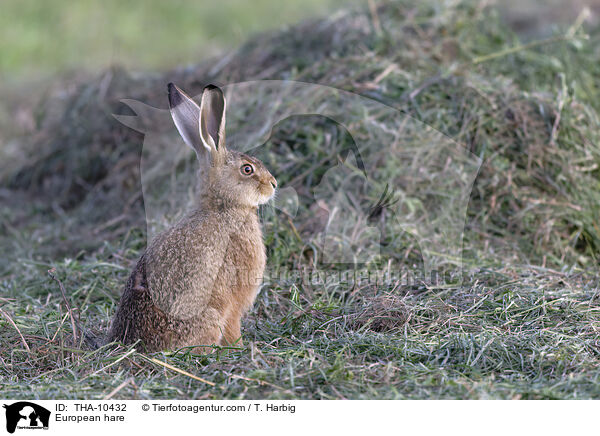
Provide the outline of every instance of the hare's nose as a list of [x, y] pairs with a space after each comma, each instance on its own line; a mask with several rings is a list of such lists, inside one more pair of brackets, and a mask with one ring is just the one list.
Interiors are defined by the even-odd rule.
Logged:
[[273, 187], [273, 188], [277, 188], [277, 182], [275, 178], [273, 177], [272, 176], [270, 182]]

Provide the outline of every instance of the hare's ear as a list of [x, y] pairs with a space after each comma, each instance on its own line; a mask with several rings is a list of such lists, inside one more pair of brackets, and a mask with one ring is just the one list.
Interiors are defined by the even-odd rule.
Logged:
[[200, 135], [204, 144], [219, 152], [225, 152], [225, 117], [226, 103], [222, 90], [216, 86], [212, 85], [207, 85], [203, 91], [200, 108]]
[[201, 110], [199, 106], [187, 95], [172, 83], [168, 83], [168, 91], [170, 110], [174, 123], [186, 144], [195, 150], [199, 158], [203, 155], [211, 151], [210, 147], [202, 141], [200, 134], [200, 128], [199, 123]]

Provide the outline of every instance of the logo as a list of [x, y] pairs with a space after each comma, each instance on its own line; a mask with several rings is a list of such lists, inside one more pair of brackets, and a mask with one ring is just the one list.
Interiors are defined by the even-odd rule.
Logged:
[[6, 428], [9, 433], [14, 433], [16, 429], [48, 429], [51, 412], [43, 407], [31, 402], [22, 401], [7, 405], [2, 405], [6, 410]]

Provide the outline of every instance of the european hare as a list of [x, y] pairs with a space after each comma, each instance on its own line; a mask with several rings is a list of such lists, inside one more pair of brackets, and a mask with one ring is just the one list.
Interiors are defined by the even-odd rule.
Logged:
[[265, 268], [266, 256], [257, 210], [258, 205], [266, 203], [274, 194], [277, 182], [260, 160], [238, 152], [227, 150], [225, 143], [225, 98], [220, 88], [210, 85], [203, 90], [200, 106], [173, 84], [168, 84], [168, 91], [171, 114], [175, 125], [186, 143], [195, 150], [200, 164], [200, 185], [198, 207], [187, 214], [177, 224], [158, 235], [149, 245], [132, 272], [126, 285], [108, 335], [108, 341], [121, 341], [127, 345], [140, 339], [146, 351], [173, 349], [180, 347], [241, 344], [240, 319], [253, 303]]

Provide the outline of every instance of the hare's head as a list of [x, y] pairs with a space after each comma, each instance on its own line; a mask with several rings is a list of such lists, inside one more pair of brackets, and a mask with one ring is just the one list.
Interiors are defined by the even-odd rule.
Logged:
[[210, 84], [203, 89], [200, 107], [188, 96], [173, 84], [169, 83], [168, 90], [171, 115], [178, 130], [187, 145], [194, 149], [200, 163], [201, 186], [200, 191], [201, 202], [206, 206], [233, 206], [256, 207], [267, 202], [274, 194], [277, 182], [260, 160], [239, 152], [228, 150], [225, 143], [225, 118], [226, 104], [222, 89]]

